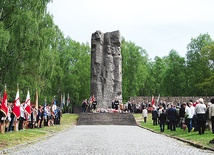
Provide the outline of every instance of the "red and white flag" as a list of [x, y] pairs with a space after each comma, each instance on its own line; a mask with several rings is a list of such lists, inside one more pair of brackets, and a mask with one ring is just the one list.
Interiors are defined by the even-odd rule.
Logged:
[[6, 90], [5, 90], [3, 98], [3, 100], [0, 111], [2, 111], [5, 115], [6, 117], [8, 113], [7, 99], [7, 95]]
[[31, 110], [30, 103], [30, 94], [28, 90], [26, 99], [25, 104], [25, 108], [26, 112], [30, 115]]
[[152, 98], [151, 105], [154, 106], [155, 101], [154, 100], [154, 96], [152, 96]]
[[19, 90], [18, 88], [16, 95], [15, 102], [14, 100], [14, 105], [13, 112], [17, 119], [18, 118], [20, 117], [20, 101], [19, 94]]
[[93, 94], [91, 101], [92, 99], [92, 103], [95, 99], [94, 95]]
[[69, 94], [68, 92], [67, 104], [67, 107], [70, 103], [70, 99]]

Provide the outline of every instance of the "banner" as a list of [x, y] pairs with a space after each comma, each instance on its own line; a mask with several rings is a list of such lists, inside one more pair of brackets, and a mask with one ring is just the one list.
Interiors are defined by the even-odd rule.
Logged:
[[68, 92], [67, 104], [67, 107], [70, 103], [70, 99], [69, 94]]
[[154, 99], [154, 96], [152, 96], [151, 106], [152, 105], [153, 107], [155, 103]]
[[6, 117], [8, 113], [7, 99], [7, 94], [6, 90], [5, 90], [2, 103], [0, 111], [2, 111], [5, 115]]
[[13, 112], [17, 119], [18, 118], [20, 117], [20, 101], [19, 94], [19, 90], [18, 88], [16, 95], [15, 102], [14, 100], [14, 105]]
[[25, 109], [28, 114], [29, 116], [31, 111], [30, 100], [30, 94], [28, 90], [26, 99], [25, 104]]

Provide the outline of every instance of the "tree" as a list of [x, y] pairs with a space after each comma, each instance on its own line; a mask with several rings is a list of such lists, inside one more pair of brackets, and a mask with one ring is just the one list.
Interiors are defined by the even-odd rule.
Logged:
[[188, 71], [187, 78], [188, 80], [186, 89], [189, 95], [206, 95], [206, 91], [200, 87], [198, 86], [205, 81], [203, 80], [211, 76], [211, 73], [209, 67], [209, 63], [202, 53], [202, 49], [211, 44], [212, 42], [212, 41], [211, 37], [207, 34], [200, 34], [197, 38], [193, 38], [191, 39], [191, 43], [188, 44], [187, 49], [188, 47], [187, 58], [187, 73]]
[[209, 76], [203, 80], [203, 82], [198, 84], [198, 87], [205, 92], [206, 95], [211, 96], [214, 94], [214, 90], [212, 86], [213, 86], [214, 82], [214, 43], [212, 40], [212, 43], [202, 48], [201, 53], [205, 62], [208, 62], [206, 63], [208, 68], [208, 69], [210, 72], [210, 76]]
[[164, 77], [163, 79], [166, 68], [167, 65], [166, 64], [165, 58], [161, 58], [156, 56], [154, 60], [155, 60], [155, 61], [151, 63], [150, 71], [151, 79], [150, 77], [151, 81], [150, 84], [146, 87], [152, 87], [149, 89], [152, 89], [152, 93], [153, 95], [157, 95], [161, 94], [162, 95], [166, 95], [167, 93], [163, 90], [165, 90], [164, 87], [165, 87], [163, 83]]
[[148, 56], [145, 50], [138, 46], [137, 46], [132, 42], [126, 42], [124, 38], [123, 37], [121, 49], [122, 53], [122, 80], [123, 98], [124, 100], [128, 100], [130, 96], [137, 96], [142, 95], [143, 91], [142, 91], [144, 87], [145, 83], [144, 82], [147, 76], [148, 72], [147, 70]]
[[185, 60], [184, 58], [179, 56], [177, 52], [175, 50], [171, 50], [169, 54], [170, 55], [166, 57], [166, 67], [163, 78], [163, 88], [166, 93], [166, 95], [171, 96], [181, 96], [185, 95]]

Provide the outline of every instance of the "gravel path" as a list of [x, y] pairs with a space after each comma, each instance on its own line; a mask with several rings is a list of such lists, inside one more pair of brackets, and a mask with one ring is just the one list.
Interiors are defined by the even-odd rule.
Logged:
[[21, 147], [15, 152], [9, 152], [9, 154], [38, 155], [48, 154], [55, 155], [61, 154], [68, 155], [66, 154], [77, 155], [145, 155], [182, 155], [209, 155], [214, 154], [214, 152], [207, 150], [198, 149], [180, 141], [167, 137], [163, 135], [154, 133], [136, 126], [114, 126], [109, 125], [105, 126], [103, 125], [97, 126], [75, 126], [58, 134], [57, 134], [52, 137], [33, 144], [26, 145], [25, 147]]

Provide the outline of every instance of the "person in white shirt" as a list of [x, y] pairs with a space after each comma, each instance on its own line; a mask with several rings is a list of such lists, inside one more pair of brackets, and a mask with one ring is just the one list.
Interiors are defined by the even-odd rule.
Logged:
[[24, 128], [25, 115], [25, 111], [24, 106], [25, 102], [21, 102], [23, 103], [20, 105], [20, 117], [19, 126], [19, 130], [23, 130]]
[[191, 101], [190, 103], [189, 101], [188, 106], [185, 107], [185, 114], [186, 120], [186, 124], [188, 128], [188, 132], [191, 132], [192, 128], [192, 119], [195, 112], [194, 110], [195, 110]]
[[195, 124], [193, 123], [193, 119], [196, 114], [195, 113], [195, 107], [194, 107], [192, 102], [190, 102], [189, 105], [190, 110], [192, 115], [192, 119], [191, 124], [192, 122], [191, 127], [192, 125], [191, 130], [193, 131], [195, 128]]
[[144, 106], [143, 112], [142, 110], [142, 115], [144, 119], [144, 123], [146, 123], [147, 117], [148, 112], [146, 108]]
[[203, 135], [205, 130], [206, 116], [206, 111], [207, 109], [205, 104], [204, 103], [202, 98], [199, 99], [199, 104], [197, 104], [195, 108], [195, 112], [197, 116], [197, 119], [198, 129], [200, 136], [202, 133]]
[[210, 104], [209, 111], [209, 117], [211, 120], [211, 125], [212, 123], [211, 129], [212, 127], [212, 132], [214, 135], [214, 98], [213, 98], [209, 101], [213, 104]]

